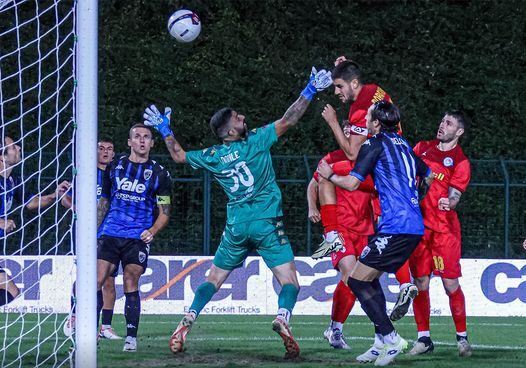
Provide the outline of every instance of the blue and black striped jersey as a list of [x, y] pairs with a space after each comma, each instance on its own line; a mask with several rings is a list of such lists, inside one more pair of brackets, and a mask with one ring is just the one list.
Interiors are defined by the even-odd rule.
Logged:
[[[6, 178], [0, 175], [0, 216], [5, 220], [9, 219], [8, 214], [12, 207], [14, 201], [17, 201], [19, 203], [23, 203], [24, 199], [24, 192], [22, 187], [20, 178], [12, 175], [11, 175]], [[0, 237], [4, 237], [4, 230], [0, 228]]]
[[422, 177], [428, 175], [430, 169], [423, 161], [414, 154], [412, 149], [406, 140], [395, 132], [380, 132], [369, 139], [361, 146], [354, 168], [350, 174], [363, 181], [370, 173], [374, 181], [379, 196], [382, 213], [377, 233], [398, 234], [411, 234], [422, 235], [424, 231], [423, 221], [419, 206], [417, 183], [417, 176]]
[[127, 156], [123, 156], [109, 163], [104, 174], [101, 196], [108, 199], [110, 203], [108, 212], [99, 229], [99, 236], [106, 235], [115, 237], [139, 239], [142, 232], [151, 227], [154, 221], [154, 210], [157, 204], [169, 204], [171, 193], [171, 179], [168, 171], [151, 159], [144, 163], [131, 162]]

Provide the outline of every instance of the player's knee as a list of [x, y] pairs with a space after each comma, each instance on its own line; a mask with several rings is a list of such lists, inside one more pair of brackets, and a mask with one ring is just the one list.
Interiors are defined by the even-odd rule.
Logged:
[[429, 283], [430, 279], [429, 276], [423, 276], [421, 277], [414, 277], [414, 283], [420, 291], [428, 290], [429, 288]]

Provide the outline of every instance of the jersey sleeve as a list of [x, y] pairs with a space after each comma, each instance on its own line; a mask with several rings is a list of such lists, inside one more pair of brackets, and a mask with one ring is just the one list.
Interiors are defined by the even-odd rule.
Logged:
[[349, 116], [349, 121], [351, 134], [355, 135], [368, 136], [368, 130], [366, 126], [366, 119], [367, 109], [360, 108], [352, 112], [351, 116]]
[[215, 151], [215, 147], [210, 147], [203, 150], [199, 150], [189, 151], [186, 154], [186, 159], [193, 169], [202, 169], [207, 168], [213, 165], [216, 160], [214, 156]]
[[422, 148], [423, 146], [422, 142], [418, 142], [413, 148], [413, 152], [414, 152], [416, 156], [421, 156], [422, 152]]
[[368, 175], [373, 171], [377, 161], [382, 148], [380, 142], [376, 138], [372, 138], [364, 142], [364, 143], [361, 147], [353, 169], [350, 174], [351, 175], [357, 177], [362, 183]]
[[277, 142], [278, 138], [275, 127], [275, 122], [268, 124], [261, 127], [253, 130], [249, 133], [249, 137], [250, 143], [254, 144], [258, 146], [260, 150], [264, 151], [265, 150], [270, 150], [273, 144]]
[[469, 183], [471, 176], [470, 164], [469, 160], [465, 159], [458, 164], [455, 168], [455, 170], [450, 180], [449, 186], [454, 188], [458, 190], [463, 193], [466, 189]]
[[112, 185], [110, 172], [113, 167], [113, 165], [109, 165], [111, 166], [107, 166], [104, 172], [104, 174], [102, 178], [102, 186], [101, 197], [103, 197], [109, 199], [111, 196], [111, 189]]
[[159, 176], [159, 186], [156, 193], [156, 201], [158, 205], [164, 205], [171, 204], [172, 181], [169, 173], [167, 170], [163, 170]]
[[416, 171], [416, 175], [421, 178], [428, 176], [431, 170], [428, 166], [419, 156], [415, 154]]

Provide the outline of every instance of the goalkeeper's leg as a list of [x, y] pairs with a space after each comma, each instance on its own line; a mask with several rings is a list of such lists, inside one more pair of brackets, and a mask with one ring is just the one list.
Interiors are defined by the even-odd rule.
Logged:
[[272, 268], [271, 269], [274, 275], [278, 280], [282, 286], [282, 288], [278, 298], [278, 310], [277, 315], [272, 324], [273, 330], [279, 334], [283, 340], [286, 350], [285, 359], [293, 359], [298, 357], [300, 353], [300, 349], [289, 327], [289, 322], [291, 314], [296, 302], [299, 290], [299, 284], [297, 278], [295, 263], [293, 262], [289, 262]]
[[201, 311], [212, 298], [213, 296], [227, 278], [231, 271], [220, 268], [213, 264], [210, 269], [207, 281], [200, 285], [197, 289], [195, 293], [194, 299], [187, 314], [183, 318], [180, 322], [170, 338], [169, 345], [171, 351], [175, 354], [182, 352], [185, 350], [184, 346], [187, 335], [190, 331], [196, 318], [197, 318]]

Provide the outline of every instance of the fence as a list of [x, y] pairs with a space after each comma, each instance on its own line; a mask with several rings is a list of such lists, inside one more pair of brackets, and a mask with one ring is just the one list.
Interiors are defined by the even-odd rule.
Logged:
[[[462, 225], [463, 257], [500, 258], [526, 258], [526, 252], [522, 247], [522, 242], [526, 237], [526, 161], [488, 160], [473, 160], [472, 165], [472, 180], [457, 209]], [[174, 179], [173, 196], [173, 220], [158, 238], [151, 250], [156, 254], [199, 254], [208, 255], [213, 254], [218, 244], [226, 218], [226, 197], [213, 178], [206, 172], [193, 170], [185, 165], [175, 165], [169, 157], [158, 155], [157, 160], [168, 167]], [[321, 226], [308, 222], [307, 215], [306, 188], [320, 157], [314, 156], [284, 156], [274, 155], [273, 162], [278, 182], [283, 194], [283, 206], [285, 226], [296, 255], [309, 255], [321, 239]]]
[[[526, 251], [521, 247], [526, 234], [526, 161], [488, 160], [473, 160], [472, 165], [472, 180], [457, 209], [462, 226], [463, 256], [481, 258], [526, 258]], [[168, 168], [174, 181], [172, 199], [172, 214], [170, 224], [157, 236], [152, 248], [152, 254], [163, 255], [213, 255], [216, 249], [226, 220], [226, 197], [216, 181], [206, 172], [193, 170], [187, 165], [176, 165], [168, 155], [156, 155], [152, 157]], [[321, 240], [321, 225], [310, 223], [307, 218], [306, 188], [320, 157], [314, 156], [286, 156], [274, 155], [273, 161], [278, 183], [283, 193], [283, 206], [285, 227], [296, 255], [308, 257]], [[31, 212], [21, 208], [20, 217], [26, 219], [28, 223], [24, 231], [13, 233], [3, 240], [6, 251], [10, 254], [30, 255], [35, 254], [68, 254], [72, 248], [68, 235], [63, 237], [63, 244], [54, 248], [49, 243], [52, 238], [47, 234], [41, 234], [38, 229], [55, 223], [55, 218], [43, 216], [38, 223], [31, 224]], [[28, 185], [28, 191], [36, 192], [42, 182]], [[22, 252], [12, 248], [16, 244], [24, 244], [28, 247]], [[44, 180], [55, 180], [54, 173], [48, 172]], [[68, 229], [55, 229], [66, 234]], [[22, 242], [18, 237], [24, 237]]]

